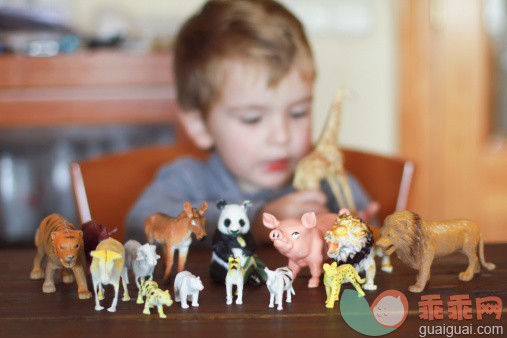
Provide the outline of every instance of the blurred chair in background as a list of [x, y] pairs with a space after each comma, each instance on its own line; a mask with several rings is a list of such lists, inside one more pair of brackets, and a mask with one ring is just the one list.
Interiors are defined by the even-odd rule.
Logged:
[[[124, 241], [124, 224], [128, 212], [144, 188], [151, 182], [160, 166], [183, 156], [191, 156], [201, 159], [207, 158], [208, 153], [198, 149], [188, 143], [178, 144], [167, 146], [153, 146], [71, 163], [70, 168], [73, 188], [79, 219], [82, 224], [92, 219], [105, 225], [109, 231], [118, 226], [118, 231], [112, 236], [121, 241]], [[381, 224], [385, 217], [397, 210], [406, 208], [414, 166], [410, 161], [350, 150], [343, 149], [346, 169], [360, 181], [373, 200], [380, 202], [378, 219]]]

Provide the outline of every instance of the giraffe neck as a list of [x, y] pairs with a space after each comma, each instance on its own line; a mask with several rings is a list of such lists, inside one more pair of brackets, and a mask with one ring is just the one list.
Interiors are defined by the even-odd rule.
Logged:
[[335, 95], [324, 126], [324, 129], [316, 145], [316, 149], [319, 150], [326, 148], [330, 146], [336, 146], [341, 122], [341, 114], [343, 102], [346, 95], [345, 89], [340, 89]]

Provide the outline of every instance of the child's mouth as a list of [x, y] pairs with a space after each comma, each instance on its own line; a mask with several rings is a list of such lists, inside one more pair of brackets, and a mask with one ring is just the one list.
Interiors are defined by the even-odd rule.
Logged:
[[284, 170], [288, 167], [289, 163], [289, 160], [285, 158], [286, 159], [282, 159], [266, 163], [265, 168], [269, 171], [280, 171]]

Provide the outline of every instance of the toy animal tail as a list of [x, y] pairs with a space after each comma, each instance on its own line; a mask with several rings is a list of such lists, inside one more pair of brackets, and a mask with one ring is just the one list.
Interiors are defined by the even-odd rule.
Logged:
[[479, 256], [482, 266], [488, 270], [494, 270], [496, 266], [494, 265], [496, 264], [486, 262], [485, 260], [484, 253], [484, 244], [482, 236], [482, 234], [480, 234], [479, 241]]
[[295, 295], [295, 292], [292, 286], [291, 287], [290, 291], [292, 295]]
[[359, 282], [361, 284], [365, 283], [366, 279], [365, 278], [361, 278], [356, 270], [354, 268], [354, 274], [357, 282]]

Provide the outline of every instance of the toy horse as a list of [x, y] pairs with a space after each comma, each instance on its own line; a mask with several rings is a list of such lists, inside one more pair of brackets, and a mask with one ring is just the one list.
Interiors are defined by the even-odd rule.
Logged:
[[188, 201], [184, 205], [184, 211], [178, 216], [174, 218], [162, 213], [156, 213], [149, 216], [145, 222], [145, 231], [148, 242], [152, 244], [155, 242], [165, 245], [165, 259], [166, 265], [163, 280], [167, 280], [171, 272], [174, 256], [174, 252], [177, 248], [179, 252], [178, 265], [178, 273], [184, 270], [189, 247], [191, 243], [191, 233], [193, 232], [198, 240], [204, 239], [207, 235], [205, 229], [205, 218], [203, 215], [209, 205], [204, 200], [198, 212]]

